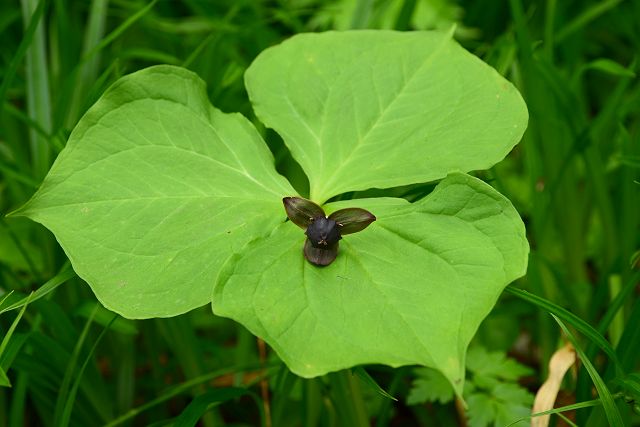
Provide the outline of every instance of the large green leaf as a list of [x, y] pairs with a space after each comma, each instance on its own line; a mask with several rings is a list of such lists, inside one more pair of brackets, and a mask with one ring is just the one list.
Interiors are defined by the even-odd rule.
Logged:
[[269, 343], [295, 374], [308, 377], [365, 363], [381, 363], [393, 366], [417, 364], [433, 367], [441, 371], [460, 394], [464, 376], [464, 359], [468, 343], [506, 285], [525, 273], [528, 247], [523, 224], [510, 202], [482, 181], [464, 174], [454, 174], [443, 180], [429, 196], [414, 204], [398, 199], [366, 199], [329, 204], [327, 212], [355, 204], [374, 213], [378, 219], [364, 231], [343, 237], [338, 258], [329, 267], [319, 268], [307, 262], [301, 254], [305, 235], [291, 222], [283, 223], [270, 235], [252, 242], [223, 268], [214, 291], [213, 308], [216, 314], [235, 319]]
[[177, 315], [209, 302], [217, 272], [227, 257], [258, 236], [268, 233], [284, 219], [281, 197], [295, 193], [287, 181], [275, 172], [272, 155], [252, 125], [239, 114], [224, 114], [210, 106], [203, 82], [193, 73], [177, 67], [157, 66], [126, 76], [113, 85], [80, 121], [38, 192], [18, 213], [43, 224], [54, 233], [79, 275], [88, 282], [105, 307], [131, 318]]
[[263, 123], [277, 131], [307, 174], [310, 181], [312, 199], [320, 203], [337, 194], [374, 187], [384, 188], [439, 179], [456, 170], [465, 172], [490, 167], [504, 157], [521, 138], [527, 123], [527, 108], [516, 89], [493, 69], [462, 48], [446, 34], [431, 32], [353, 31], [297, 35], [277, 46], [263, 51], [246, 71], [246, 85], [257, 115]]

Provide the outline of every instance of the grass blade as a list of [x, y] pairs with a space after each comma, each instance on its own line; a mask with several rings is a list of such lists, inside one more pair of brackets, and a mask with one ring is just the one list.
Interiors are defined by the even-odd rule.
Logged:
[[543, 309], [553, 315], [566, 321], [592, 341], [596, 345], [607, 355], [614, 364], [615, 368], [619, 373], [623, 372], [618, 356], [609, 343], [597, 330], [583, 320], [567, 310], [543, 298], [512, 286], [508, 286], [505, 291], [533, 304]]
[[561, 30], [557, 32], [556, 42], [560, 42], [564, 39], [585, 26], [590, 22], [619, 4], [623, 0], [607, 0], [609, 1], [598, 2], [583, 12], [570, 22]]
[[584, 352], [579, 345], [575, 337], [558, 317], [553, 314], [551, 314], [567, 336], [574, 347], [579, 357], [592, 380], [600, 398], [608, 421], [611, 427], [623, 427], [624, 425], [623, 421], [615, 402], [608, 388], [591, 362], [586, 356]]
[[559, 415], [564, 412], [597, 406], [602, 404], [601, 399], [593, 399], [595, 400], [586, 401], [551, 409], [546, 411], [538, 412], [526, 417], [523, 417], [510, 423], [505, 427], [509, 427], [532, 418], [538, 417], [546, 415], [551, 415], [555, 414]]
[[[27, 298], [27, 302], [23, 306], [21, 310], [9, 328], [0, 345], [0, 360], [20, 320], [24, 314], [26, 308], [29, 303], [31, 299], [32, 294]], [[0, 368], [0, 386], [11, 387], [11, 384], [6, 374], [2, 368]]]
[[395, 401], [399, 400], [393, 396], [386, 391], [368, 374], [364, 368], [359, 366], [352, 369], [352, 372], [358, 377], [367, 385], [377, 392], [377, 393], [386, 398]]
[[70, 401], [73, 401], [70, 390], [72, 386], [73, 375], [85, 340], [88, 334], [90, 326], [93, 322], [93, 317], [97, 311], [97, 304], [92, 314], [86, 322], [84, 327], [76, 343], [69, 359], [59, 391], [54, 414], [54, 425], [64, 427], [68, 426], [69, 418], [66, 413], [66, 409]]
[[42, 286], [35, 291], [30, 295], [3, 308], [4, 299], [0, 306], [0, 314], [25, 306], [31, 301], [36, 301], [54, 290], [59, 286], [77, 275], [75, 273], [67, 261], [62, 268], [59, 273], [49, 280]]
[[[30, 20], [23, 37], [17, 50], [3, 76], [3, 80], [0, 86], [0, 105], [5, 105], [5, 96], [16, 72], [33, 40], [36, 30], [45, 10], [47, 1], [42, 0], [31, 16]], [[3, 109], [0, 109], [0, 114], [2, 114]]]
[[223, 403], [229, 400], [235, 399], [248, 394], [251, 395], [261, 409], [260, 400], [258, 396], [243, 388], [231, 387], [220, 389], [207, 392], [193, 399], [180, 415], [174, 421], [174, 427], [194, 427], [200, 419], [210, 407]]
[[[74, 406], [75, 398], [81, 382], [83, 374], [98, 345], [112, 324], [119, 316], [114, 315], [111, 321], [103, 329], [91, 348], [78, 372], [74, 382], [70, 390], [68, 398], [66, 400], [63, 410], [61, 424], [59, 425], [66, 426], [69, 424], [73, 407]], [[79, 343], [84, 340], [89, 327], [92, 321], [93, 317], [92, 317], [87, 320], [87, 324], [79, 341]], [[96, 308], [100, 307], [96, 303]]]

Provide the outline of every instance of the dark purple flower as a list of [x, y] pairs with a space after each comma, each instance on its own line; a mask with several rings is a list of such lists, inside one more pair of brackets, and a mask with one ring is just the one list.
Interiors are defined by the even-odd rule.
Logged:
[[305, 258], [314, 265], [323, 266], [329, 265], [337, 257], [339, 242], [343, 235], [359, 232], [376, 220], [375, 216], [366, 210], [359, 208], [349, 208], [338, 210], [327, 217], [321, 207], [311, 201], [297, 197], [285, 197], [283, 201], [288, 218], [294, 223], [305, 230], [307, 237], [304, 248]]

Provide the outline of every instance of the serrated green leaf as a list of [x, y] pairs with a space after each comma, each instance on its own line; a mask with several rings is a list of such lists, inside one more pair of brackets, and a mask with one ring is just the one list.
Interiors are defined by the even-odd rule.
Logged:
[[[496, 386], [487, 392], [475, 392], [465, 397], [468, 407], [469, 425], [475, 427], [483, 427], [490, 426], [501, 427], [530, 415], [534, 397], [527, 390], [515, 383], [498, 383]], [[523, 420], [512, 425], [528, 425]]]
[[309, 178], [312, 199], [318, 203], [346, 191], [389, 187], [430, 181], [442, 178], [452, 171], [467, 171], [488, 168], [503, 158], [521, 138], [527, 123], [527, 108], [516, 89], [493, 69], [462, 48], [447, 34], [432, 32], [351, 31], [296, 35], [279, 45], [263, 51], [247, 70], [245, 81], [249, 95], [257, 115], [263, 123], [279, 133]]
[[413, 382], [407, 398], [407, 404], [410, 405], [422, 404], [428, 402], [438, 402], [442, 404], [450, 402], [454, 396], [454, 391], [446, 377], [444, 377], [438, 370], [427, 368], [419, 368], [414, 370], [417, 377]]
[[38, 192], [17, 214], [28, 216], [53, 231], [79, 276], [88, 282], [99, 299], [109, 309], [130, 318], [160, 317], [179, 314], [209, 302], [213, 283], [220, 267], [229, 256], [254, 238], [268, 233], [284, 219], [281, 197], [295, 193], [289, 183], [275, 172], [272, 156], [252, 125], [239, 114], [224, 114], [211, 106], [207, 98], [204, 82], [188, 70], [170, 66], [156, 66], [125, 76], [113, 85], [80, 121]]
[[[528, 248], [523, 225], [514, 209], [506, 199], [482, 181], [464, 174], [454, 174], [443, 180], [429, 196], [414, 204], [398, 199], [357, 199], [358, 206], [372, 212], [378, 219], [365, 230], [343, 238], [337, 259], [328, 267], [318, 268], [305, 261], [301, 254], [305, 236], [299, 228], [290, 223], [281, 224], [271, 235], [253, 242], [221, 272], [213, 297], [213, 309], [216, 314], [237, 320], [271, 345], [294, 373], [304, 377], [310, 377], [364, 363], [381, 363], [393, 366], [417, 364], [440, 369], [460, 395], [463, 385], [465, 352], [469, 341], [505, 286], [525, 272]], [[327, 213], [351, 205], [354, 201], [326, 205]]]
[[469, 349], [467, 356], [467, 369], [475, 375], [481, 377], [509, 380], [516, 380], [523, 376], [529, 375], [533, 373], [532, 369], [518, 363], [514, 360], [506, 357], [506, 354], [502, 352], [488, 352], [485, 347], [476, 346]]
[[468, 420], [468, 425], [471, 427], [486, 427], [492, 425], [496, 417], [496, 409], [490, 396], [481, 392], [480, 394], [473, 394], [465, 398], [468, 406], [467, 412]]

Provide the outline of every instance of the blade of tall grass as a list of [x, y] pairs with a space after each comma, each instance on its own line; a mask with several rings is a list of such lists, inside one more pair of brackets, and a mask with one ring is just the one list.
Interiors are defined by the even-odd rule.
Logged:
[[107, 36], [103, 38], [84, 55], [80, 61], [81, 65], [93, 58], [93, 56], [97, 54], [116, 39], [136, 22], [152, 10], [158, 1], [159, 0], [152, 0], [152, 1], [135, 13], [112, 31]]
[[[47, 55], [47, 48], [45, 40], [45, 33], [44, 22], [41, 18], [38, 24], [29, 47], [26, 53], [26, 66], [27, 106], [29, 117], [40, 125], [48, 134], [51, 130], [52, 118]], [[49, 169], [51, 154], [48, 139], [41, 137], [35, 130], [29, 130], [34, 178], [43, 179]], [[37, 10], [40, 2], [36, 0], [21, 0], [24, 21], [26, 27]]]
[[8, 311], [25, 306], [30, 301], [36, 301], [48, 294], [67, 281], [76, 276], [68, 261], [67, 261], [56, 275], [35, 291], [32, 293], [33, 297], [29, 296], [23, 298], [4, 307], [2, 306], [5, 304], [0, 304], [0, 315]]
[[[59, 97], [60, 102], [57, 106], [58, 111], [64, 113], [70, 111], [69, 103], [73, 98], [81, 71], [86, 63], [91, 63], [96, 55], [98, 55], [101, 51], [112, 43], [135, 23], [153, 9], [158, 0], [153, 0], [132, 15], [87, 51], [80, 59], [73, 70], [69, 74], [63, 84], [62, 91], [63, 95]], [[56, 119], [56, 127], [62, 126], [62, 124], [75, 125], [74, 121], [71, 116], [67, 121], [66, 116], [58, 115]]]
[[[376, 427], [387, 427], [390, 423], [393, 410], [393, 402], [389, 399], [384, 399], [381, 404], [376, 419]], [[401, 386], [408, 372], [410, 372], [410, 368], [406, 367], [402, 367], [394, 370], [394, 374], [389, 386], [388, 391], [390, 395], [394, 395], [398, 393]]]
[[640, 299], [636, 298], [629, 316], [628, 316], [624, 330], [617, 347], [616, 348], [616, 352], [620, 360], [622, 367], [625, 372], [629, 372], [638, 369], [638, 356], [640, 353], [640, 327], [637, 326], [640, 325]]
[[[93, 56], [86, 60], [80, 67], [78, 74], [77, 85], [72, 95], [72, 99], [66, 117], [65, 126], [69, 128], [73, 127], [77, 121], [80, 114], [84, 99], [89, 87], [95, 80], [98, 74], [100, 62], [100, 53], [96, 52]], [[82, 54], [84, 56], [99, 44], [104, 35], [109, 0], [93, 0], [91, 3], [87, 26], [85, 33]]]
[[[31, 16], [19, 46], [4, 73], [2, 84], [0, 84], [0, 105], [5, 105], [5, 99], [7, 91], [12, 82], [16, 72], [22, 61], [28, 49], [32, 44], [35, 34], [48, 2], [44, 0], [39, 3], [39, 4]], [[0, 116], [2, 113], [3, 109], [0, 109]]]
[[260, 399], [256, 394], [244, 388], [232, 387], [228, 387], [222, 389], [210, 391], [195, 398], [189, 404], [178, 417], [174, 419], [174, 427], [194, 427], [200, 419], [211, 407], [216, 406], [225, 402], [231, 400], [247, 395], [251, 397], [257, 405], [261, 420], [260, 425], [265, 427], [265, 420], [264, 413]]
[[3, 111], [22, 122], [26, 125], [31, 129], [38, 133], [41, 137], [45, 138], [49, 138], [50, 136], [39, 123], [33, 120], [26, 114], [22, 110], [17, 108], [12, 104], [6, 101], [3, 106]]
[[[304, 421], [302, 425], [313, 427], [320, 425], [321, 416], [323, 407], [321, 389], [318, 379], [310, 379], [303, 382], [303, 398], [304, 404], [302, 420]], [[277, 423], [280, 418], [273, 417], [274, 425], [278, 425]]]
[[409, 29], [412, 17], [414, 13], [417, 1], [415, 0], [404, 0], [401, 8], [396, 19], [395, 26], [395, 30], [405, 31]]
[[510, 285], [504, 290], [514, 295], [543, 309], [553, 315], [566, 321], [588, 338], [602, 350], [610, 359], [619, 373], [624, 372], [617, 355], [607, 340], [594, 328], [583, 320], [567, 310], [545, 299], [520, 289], [514, 287]]
[[589, 401], [581, 402], [552, 409], [546, 411], [538, 412], [526, 417], [521, 418], [512, 422], [504, 427], [508, 427], [530, 419], [546, 415], [551, 415], [555, 414], [559, 415], [565, 412], [586, 408], [597, 406], [602, 404], [601, 399], [594, 399]]
[[[28, 299], [12, 323], [0, 344], [0, 358], [1, 358], [10, 341], [13, 334], [26, 310], [26, 308], [30, 301], [30, 299]], [[6, 378], [6, 386], [10, 387], [11, 385], [5, 373], [4, 378]]]
[[37, 267], [30, 254], [28, 250], [24, 246], [21, 241], [15, 233], [13, 229], [7, 225], [5, 219], [0, 216], [0, 227], [6, 230], [9, 237], [13, 242], [16, 248], [17, 248], [28, 267], [31, 274], [38, 282], [42, 282], [41, 273]]
[[395, 401], [399, 400], [393, 396], [386, 391], [367, 373], [365, 369], [360, 366], [351, 369], [353, 374], [354, 374], [368, 386], [377, 393], [382, 396], [386, 398]]
[[574, 347], [579, 357], [592, 380], [599, 396], [609, 424], [612, 427], [624, 427], [623, 421], [617, 406], [609, 390], [599, 374], [578, 343], [575, 337], [562, 321], [556, 315], [551, 314], [562, 329]]
[[0, 368], [0, 387], [5, 387], [9, 388], [11, 387], [11, 383], [4, 370], [1, 366]]
[[[619, 314], [620, 310], [626, 302], [630, 300], [630, 297], [640, 279], [640, 272], [635, 272], [627, 281], [608, 306], [607, 310], [598, 324], [597, 329], [599, 333], [604, 334], [617, 314]], [[591, 355], [588, 351], [587, 354]]]
[[590, 22], [596, 19], [609, 10], [613, 8], [624, 0], [605, 0], [607, 1], [598, 2], [582, 12], [579, 15], [557, 32], [556, 43], [560, 43], [567, 37], [584, 27]]
[[365, 409], [363, 397], [359, 385], [354, 376], [350, 371], [341, 371], [327, 375], [331, 386], [332, 401], [340, 418], [346, 425], [356, 427], [366, 427], [370, 426], [369, 418]]
[[373, 0], [356, 0], [356, 6], [352, 16], [351, 23], [350, 25], [351, 29], [363, 29], [368, 28], [369, 24], [370, 17], [372, 13], [374, 6]]
[[[107, 423], [104, 427], [113, 427], [124, 423], [134, 418], [141, 413], [159, 405], [176, 396], [190, 391], [194, 388], [214, 379], [220, 377], [238, 372], [257, 371], [262, 371], [263, 365], [259, 363], [254, 364], [230, 366], [211, 372], [189, 380], [171, 388], [152, 400], [138, 407], [132, 409]], [[274, 363], [266, 365], [272, 367], [278, 366], [280, 362]], [[260, 380], [258, 376], [255, 380]]]
[[[69, 424], [69, 419], [66, 413], [66, 409], [68, 402], [74, 400], [70, 393], [70, 389], [74, 386], [72, 382], [79, 358], [90, 327], [93, 322], [93, 317], [97, 311], [97, 302], [95, 308], [91, 316], [87, 320], [81, 333], [77, 340], [70, 357], [60, 386], [54, 412], [54, 425], [65, 427]], [[78, 376], [81, 376], [78, 371]]]
[[[70, 389], [68, 396], [65, 401], [60, 424], [55, 424], [64, 427], [69, 425], [71, 419], [71, 415], [76, 398], [77, 393], [80, 386], [83, 374], [97, 347], [100, 342], [113, 323], [119, 316], [114, 315], [112, 319], [103, 329], [85, 358]], [[85, 339], [89, 327], [93, 319], [93, 315], [87, 321], [85, 329], [79, 339], [79, 343]], [[96, 308], [99, 306], [96, 303]]]

